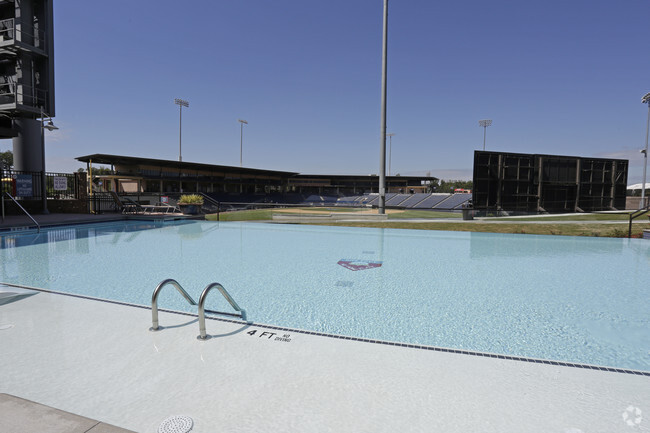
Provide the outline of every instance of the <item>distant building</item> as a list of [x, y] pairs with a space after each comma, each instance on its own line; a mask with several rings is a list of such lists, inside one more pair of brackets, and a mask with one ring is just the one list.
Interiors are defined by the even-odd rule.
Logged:
[[502, 211], [513, 213], [559, 213], [584, 212], [625, 209], [628, 168], [629, 160], [613, 159], [589, 158], [570, 156], [474, 151], [473, 189], [473, 203], [475, 210]]

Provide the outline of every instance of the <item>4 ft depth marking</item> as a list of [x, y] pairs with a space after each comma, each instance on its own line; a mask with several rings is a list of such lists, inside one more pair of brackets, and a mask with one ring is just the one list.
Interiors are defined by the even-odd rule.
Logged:
[[284, 334], [280, 335], [274, 332], [262, 331], [258, 333], [259, 329], [254, 329], [246, 333], [251, 336], [256, 336], [256, 334], [258, 338], [265, 338], [269, 340], [284, 342], [291, 342], [291, 338], [290, 334]]

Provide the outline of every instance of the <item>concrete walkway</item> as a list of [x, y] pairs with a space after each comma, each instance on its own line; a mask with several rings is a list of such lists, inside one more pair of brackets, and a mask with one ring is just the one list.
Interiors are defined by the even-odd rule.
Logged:
[[[223, 432], [313, 433], [322, 432], [360, 433], [403, 432], [523, 432], [534, 433], [649, 432], [650, 376], [414, 348], [320, 336], [288, 329], [280, 330], [259, 325], [210, 320], [205, 324], [211, 339], [199, 342], [197, 316], [160, 312], [160, 332], [150, 332], [152, 310], [43, 292], [0, 305], [0, 364], [3, 368], [0, 392], [142, 433], [155, 433], [168, 417], [182, 415], [193, 419], [192, 433]], [[3, 428], [0, 413], [0, 431], [14, 431]], [[46, 428], [37, 431], [59, 431]]]
[[59, 433], [135, 433], [131, 431], [57, 409], [7, 394], [0, 394], [0, 431], [15, 433], [34, 433], [38, 432]]

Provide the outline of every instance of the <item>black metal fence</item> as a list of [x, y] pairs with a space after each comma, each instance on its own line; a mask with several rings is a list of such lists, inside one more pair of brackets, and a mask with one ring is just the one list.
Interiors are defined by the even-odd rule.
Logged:
[[[18, 199], [39, 200], [43, 198], [42, 172], [22, 171], [6, 169], [0, 169], [0, 192], [7, 192]], [[45, 173], [45, 185], [46, 197], [49, 199], [77, 199], [78, 181], [74, 173], [51, 173]]]
[[114, 198], [108, 193], [101, 193], [95, 193], [90, 197], [88, 197], [88, 211], [93, 213], [120, 212], [118, 206]]

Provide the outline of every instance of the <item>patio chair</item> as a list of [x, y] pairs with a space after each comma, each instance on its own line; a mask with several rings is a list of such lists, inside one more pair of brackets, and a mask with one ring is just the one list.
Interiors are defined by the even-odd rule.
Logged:
[[111, 191], [109, 192], [116, 204], [117, 210], [124, 214], [134, 214], [143, 213], [143, 208], [139, 204], [127, 197], [120, 198], [116, 192]]

